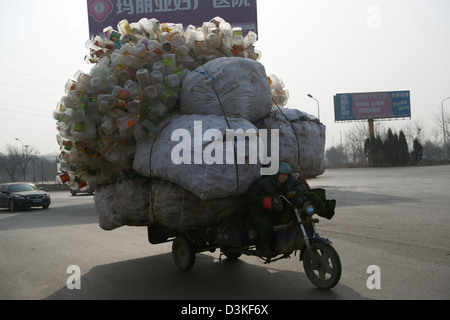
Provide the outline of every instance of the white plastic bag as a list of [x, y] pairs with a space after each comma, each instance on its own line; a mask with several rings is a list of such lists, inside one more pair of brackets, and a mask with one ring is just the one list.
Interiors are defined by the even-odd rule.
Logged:
[[174, 184], [162, 180], [152, 179], [149, 197], [150, 201], [149, 212], [149, 220], [150, 224], [158, 224], [177, 231], [184, 231], [190, 228], [201, 227], [207, 226], [212, 227], [216, 225], [225, 217], [244, 215], [247, 213], [247, 204], [245, 196], [231, 197], [220, 199], [215, 199], [203, 201], [188, 191]]
[[[142, 175], [169, 181], [182, 187], [191, 192], [202, 200], [228, 197], [244, 193], [261, 174], [261, 164], [258, 158], [258, 143], [250, 143], [243, 135], [239, 135], [228, 144], [226, 133], [229, 125], [234, 132], [253, 132], [254, 137], [259, 130], [247, 120], [228, 118], [228, 124], [222, 116], [192, 115], [179, 115], [175, 114], [168, 118], [160, 125], [160, 133], [156, 138], [138, 142], [133, 167], [136, 172]], [[216, 140], [207, 135], [214, 132], [220, 133]]]
[[135, 226], [144, 226], [148, 225], [148, 215], [149, 199], [150, 183], [149, 179], [130, 179], [117, 183], [108, 185], [96, 190], [94, 198], [97, 212], [99, 216], [99, 226], [105, 230], [112, 230], [124, 225]]
[[239, 118], [244, 118], [253, 122], [265, 117], [270, 113], [272, 105], [272, 96], [264, 67], [258, 62], [250, 59], [240, 58], [217, 58], [209, 62], [187, 75], [183, 82], [180, 104], [180, 112], [184, 114], [198, 114], [215, 115]]
[[295, 171], [300, 171], [302, 176], [306, 178], [313, 177], [323, 174], [325, 167], [324, 153], [325, 149], [325, 137], [326, 127], [316, 118], [299, 110], [293, 109], [283, 108], [281, 112], [278, 108], [274, 108], [269, 116], [255, 124], [261, 129], [279, 129], [279, 143], [280, 161], [285, 161], [291, 164]]

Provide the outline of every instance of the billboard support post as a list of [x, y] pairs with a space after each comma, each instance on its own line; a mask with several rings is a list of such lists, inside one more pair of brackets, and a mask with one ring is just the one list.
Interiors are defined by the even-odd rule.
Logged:
[[372, 137], [375, 137], [374, 128], [374, 119], [370, 119], [368, 120], [369, 128], [369, 138], [372, 143]]

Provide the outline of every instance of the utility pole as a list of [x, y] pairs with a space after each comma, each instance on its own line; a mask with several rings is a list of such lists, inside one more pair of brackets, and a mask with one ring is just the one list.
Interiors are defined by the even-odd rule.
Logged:
[[447, 145], [446, 134], [446, 130], [444, 114], [444, 101], [449, 100], [450, 98], [450, 97], [449, 97], [445, 99], [441, 102], [442, 120], [443, 131], [444, 139], [444, 144], [445, 160], [449, 159], [448, 158]]

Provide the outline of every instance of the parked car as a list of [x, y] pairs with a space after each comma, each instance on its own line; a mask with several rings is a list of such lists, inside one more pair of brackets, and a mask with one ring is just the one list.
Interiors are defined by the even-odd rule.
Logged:
[[49, 208], [51, 202], [50, 195], [46, 192], [42, 190], [32, 183], [22, 182], [15, 182], [13, 183], [8, 183], [0, 184], [0, 208], [7, 208], [11, 211], [15, 211], [18, 209], [23, 209], [33, 207], [42, 207], [45, 209]]

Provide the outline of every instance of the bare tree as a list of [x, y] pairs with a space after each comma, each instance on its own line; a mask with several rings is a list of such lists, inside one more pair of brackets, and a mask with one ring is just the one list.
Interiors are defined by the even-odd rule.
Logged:
[[402, 130], [407, 140], [408, 144], [411, 148], [414, 144], [414, 140], [417, 139], [418, 141], [422, 141], [425, 134], [424, 129], [423, 121], [421, 120], [417, 120], [413, 122], [414, 123], [409, 122], [404, 126]]
[[21, 155], [19, 164], [19, 168], [23, 176], [23, 181], [27, 180], [26, 179], [27, 168], [28, 168], [30, 164], [33, 166], [33, 175], [35, 179], [35, 165], [34, 161], [39, 157], [39, 152], [32, 146], [27, 146], [24, 151], [23, 149]]
[[[6, 154], [0, 153], [0, 163], [4, 172], [10, 177], [11, 181], [16, 181], [17, 175], [20, 174], [25, 182], [28, 168], [29, 168], [30, 164], [34, 166], [34, 162], [39, 156], [39, 152], [32, 146], [26, 146], [26, 148], [19, 149], [19, 148], [10, 145], [6, 145]], [[33, 177], [35, 173], [33, 170]]]
[[347, 154], [354, 164], [366, 164], [367, 160], [364, 152], [364, 148], [365, 140], [369, 137], [368, 126], [364, 123], [358, 123], [348, 131], [346, 132], [345, 137], [346, 142], [345, 147], [347, 150]]
[[16, 175], [18, 174], [18, 170], [21, 154], [21, 153], [18, 148], [8, 145], [7, 144], [6, 149], [7, 150], [6, 154], [0, 152], [0, 162], [2, 171], [4, 171], [10, 178], [12, 182], [16, 181]]
[[[444, 112], [443, 116], [442, 113], [443, 112], [439, 112], [439, 114], [435, 114], [436, 127], [436, 131], [440, 132], [444, 155], [445, 153], [445, 148], [447, 148], [447, 152], [450, 152], [450, 146], [449, 148], [450, 140], [450, 112]], [[444, 143], [444, 130], [445, 132], [447, 146], [444, 146], [443, 141]]]

